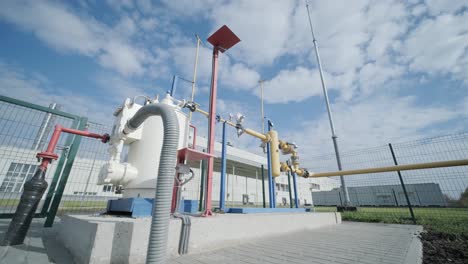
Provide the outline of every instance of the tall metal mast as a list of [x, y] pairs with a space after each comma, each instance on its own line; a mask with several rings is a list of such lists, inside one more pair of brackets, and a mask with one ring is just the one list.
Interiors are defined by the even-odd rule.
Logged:
[[[335, 130], [332, 113], [330, 105], [329, 100], [328, 94], [324, 79], [322, 67], [318, 47], [317, 40], [316, 40], [312, 24], [309, 8], [308, 1], [306, 0], [306, 5], [309, 23], [313, 40], [314, 47], [321, 81], [322, 86], [325, 100], [328, 114], [332, 137], [338, 168], [338, 170], [342, 171], [342, 167], [341, 160], [337, 140], [337, 136]], [[351, 205], [349, 196], [345, 181], [343, 176], [340, 176], [341, 185], [345, 199], [344, 204], [346, 206]]]
[[[194, 69], [192, 81], [191, 99], [192, 103], [194, 100], [196, 84], [197, 72], [198, 63], [199, 51], [201, 41], [200, 37], [196, 34], [197, 43], [196, 48], [195, 60], [194, 65]], [[189, 115], [189, 121], [190, 123], [192, 117], [192, 113], [190, 110]]]
[[264, 84], [265, 80], [260, 80], [259, 82], [261, 86], [260, 85], [261, 91], [261, 115], [262, 133], [265, 133], [265, 126], [264, 121], [265, 123], [264, 106]]

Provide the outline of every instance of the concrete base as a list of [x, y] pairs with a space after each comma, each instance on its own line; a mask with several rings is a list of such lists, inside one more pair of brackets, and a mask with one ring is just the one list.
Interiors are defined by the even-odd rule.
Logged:
[[[151, 218], [143, 218], [137, 219], [107, 216], [77, 216], [63, 216], [60, 223], [56, 226], [58, 237], [69, 250], [77, 263], [144, 263], [146, 258], [148, 240]], [[252, 239], [266, 238], [271, 236], [334, 225], [341, 223], [341, 215], [337, 213], [292, 213], [286, 214], [278, 213], [276, 214], [253, 214], [249, 215], [223, 214], [207, 217], [191, 217], [191, 230], [189, 248], [189, 253], [198, 253], [233, 245], [237, 245]], [[180, 219], [171, 219], [169, 232], [168, 247], [168, 255], [173, 258], [177, 255], [181, 224]]]

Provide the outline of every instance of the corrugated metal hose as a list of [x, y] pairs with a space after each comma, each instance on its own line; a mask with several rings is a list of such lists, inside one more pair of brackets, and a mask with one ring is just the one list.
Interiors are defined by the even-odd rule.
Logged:
[[131, 119], [129, 119], [123, 132], [127, 134], [135, 130], [150, 116], [161, 116], [163, 124], [164, 134], [163, 143], [160, 158], [155, 198], [153, 206], [153, 210], [150, 234], [149, 238], [146, 263], [157, 264], [165, 263], [167, 255], [167, 244], [171, 205], [172, 195], [173, 181], [175, 170], [177, 152], [179, 137], [179, 126], [177, 117], [173, 108], [167, 104], [154, 104], [146, 105], [139, 109]]

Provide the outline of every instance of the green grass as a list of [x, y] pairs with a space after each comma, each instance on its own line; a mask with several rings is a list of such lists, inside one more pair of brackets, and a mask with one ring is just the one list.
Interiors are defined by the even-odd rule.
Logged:
[[[414, 208], [414, 213], [416, 218], [417, 224], [422, 225], [427, 229], [440, 232], [459, 234], [463, 233], [468, 234], [468, 208]], [[374, 222], [405, 224], [412, 224], [412, 222], [408, 208], [390, 208], [368, 207], [359, 207], [357, 212], [346, 212], [342, 213], [342, 219], [349, 221]], [[336, 211], [336, 207], [316, 207], [316, 212], [327, 212]]]
[[[83, 202], [79, 201], [68, 201], [66, 200], [61, 202], [60, 209], [77, 208], [84, 208], [88, 207], [97, 208], [106, 208], [107, 204], [107, 201], [88, 201], [84, 200]], [[19, 202], [19, 199], [2, 199], [4, 200], [0, 200], [0, 206], [7, 207], [16, 207]]]
[[106, 208], [107, 204], [107, 201], [82, 201], [84, 202], [78, 201], [62, 201], [60, 208], [66, 209], [67, 208], [74, 208], [76, 207], [81, 208], [85, 207], [102, 208]]
[[19, 201], [18, 199], [1, 199], [0, 202], [0, 206], [5, 207], [9, 206], [16, 207]]

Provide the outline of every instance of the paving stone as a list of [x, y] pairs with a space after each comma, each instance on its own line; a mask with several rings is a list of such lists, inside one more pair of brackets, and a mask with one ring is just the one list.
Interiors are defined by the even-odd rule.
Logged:
[[359, 223], [348, 223], [341, 224], [341, 225], [306, 231], [275, 237], [248, 242], [241, 245], [224, 249], [220, 249], [206, 253], [187, 255], [170, 260], [170, 263], [187, 263], [191, 260], [198, 260], [202, 259], [204, 264], [225, 263], [266, 263], [270, 264], [291, 263], [347, 264], [354, 263], [373, 264], [377, 263], [390, 264], [404, 264], [408, 253], [409, 246], [413, 241], [414, 235], [422, 229], [418, 226]]

